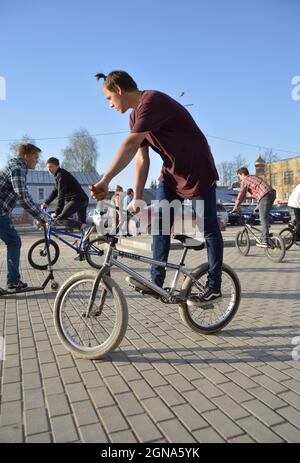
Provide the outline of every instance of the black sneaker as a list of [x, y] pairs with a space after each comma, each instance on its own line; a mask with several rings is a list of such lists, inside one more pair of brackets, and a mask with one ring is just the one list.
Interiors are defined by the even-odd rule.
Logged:
[[15, 292], [21, 290], [22, 290], [28, 287], [28, 284], [23, 282], [20, 280], [16, 283], [12, 284], [8, 284], [7, 289], [8, 292]]
[[[131, 276], [127, 276], [125, 280], [129, 283], [129, 286], [133, 288], [135, 290], [144, 294], [151, 295], [159, 297], [159, 295], [154, 291], [150, 288], [149, 288], [145, 285], [143, 283], [139, 282], [132, 277]], [[151, 279], [149, 281], [153, 283], [157, 284], [156, 282]], [[161, 287], [163, 286], [157, 285]]]
[[214, 302], [218, 302], [222, 299], [222, 295], [220, 290], [215, 290], [211, 288], [207, 287], [203, 290], [203, 292], [198, 295], [192, 295], [188, 297], [187, 304], [189, 306], [198, 307], [202, 307], [206, 305], [213, 304]]

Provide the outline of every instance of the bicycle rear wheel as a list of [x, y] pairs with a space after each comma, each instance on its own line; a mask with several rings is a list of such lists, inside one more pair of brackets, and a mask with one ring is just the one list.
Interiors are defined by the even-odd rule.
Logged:
[[104, 241], [100, 238], [95, 238], [87, 243], [85, 247], [85, 255], [86, 259], [90, 266], [96, 269], [100, 269], [103, 265], [105, 255], [105, 251], [107, 246], [107, 242]]
[[[179, 314], [184, 323], [194, 331], [205, 334], [213, 334], [219, 331], [230, 322], [238, 310], [241, 294], [241, 290], [239, 280], [235, 272], [227, 265], [223, 263], [222, 270], [222, 299], [202, 307], [200, 305], [192, 307], [186, 303], [179, 305]], [[206, 284], [208, 273], [208, 264], [206, 263], [198, 267], [193, 273], [197, 281], [195, 284], [188, 276], [184, 281], [182, 289], [187, 299], [191, 296], [194, 298], [201, 295], [202, 290]]]
[[283, 239], [286, 251], [287, 250], [289, 250], [292, 246], [294, 243], [294, 231], [287, 227], [280, 231], [279, 236]]
[[118, 347], [124, 336], [127, 328], [128, 318], [128, 310], [126, 300], [119, 286], [108, 276], [104, 274], [98, 286], [94, 304], [90, 314], [86, 317], [86, 312], [93, 285], [97, 274], [94, 272], [80, 272], [69, 278], [63, 285], [57, 294], [54, 305], [54, 323], [59, 338], [67, 350], [68, 350], [77, 357], [88, 359], [99, 359], [106, 356]]
[[[30, 248], [28, 252], [28, 260], [31, 266], [36, 269], [41, 270], [46, 270], [48, 265], [48, 260], [46, 244], [45, 239], [40, 239], [33, 244]], [[55, 241], [51, 240], [49, 242], [49, 246], [50, 260], [52, 266], [57, 262], [60, 252], [58, 244]]]
[[272, 235], [272, 236], [268, 238], [268, 247], [264, 249], [267, 256], [271, 261], [276, 262], [281, 262], [283, 259], [285, 255], [285, 250], [286, 250], [283, 238], [277, 235]]
[[244, 229], [238, 232], [235, 239], [235, 245], [240, 253], [241, 254], [245, 256], [248, 255], [250, 248], [250, 241], [249, 234], [246, 228], [244, 228]]

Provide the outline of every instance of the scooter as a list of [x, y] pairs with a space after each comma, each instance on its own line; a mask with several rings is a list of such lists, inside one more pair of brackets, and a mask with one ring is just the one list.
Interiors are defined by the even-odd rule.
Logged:
[[46, 246], [47, 257], [48, 263], [47, 268], [48, 270], [48, 274], [41, 286], [26, 287], [26, 288], [14, 291], [0, 290], [0, 298], [3, 296], [13, 295], [21, 293], [25, 293], [30, 292], [44, 290], [47, 285], [51, 279], [51, 288], [54, 290], [58, 289], [59, 285], [55, 280], [54, 277], [53, 271], [51, 265], [50, 253], [49, 248], [47, 236], [47, 231], [46, 224], [44, 224], [43, 227], [44, 234]]

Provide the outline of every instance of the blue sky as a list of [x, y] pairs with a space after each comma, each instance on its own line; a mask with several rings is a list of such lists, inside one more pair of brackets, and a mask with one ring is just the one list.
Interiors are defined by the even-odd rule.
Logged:
[[[0, 0], [0, 75], [6, 80], [6, 100], [0, 100], [0, 140], [18, 139], [27, 133], [36, 139], [69, 136], [75, 129], [86, 128], [92, 134], [128, 131], [129, 112], [122, 115], [109, 108], [101, 93], [101, 87], [92, 76], [100, 71], [107, 73], [114, 69], [124, 69], [132, 75], [141, 89], [155, 89], [163, 91], [176, 98], [184, 91], [185, 95], [179, 100], [184, 104], [193, 103], [189, 110], [209, 141], [217, 164], [240, 154], [253, 164], [259, 153], [259, 148], [226, 142], [213, 137], [224, 138], [286, 151], [277, 153], [282, 158], [300, 155], [300, 101], [292, 100], [292, 77], [300, 75], [299, 46], [300, 1], [296, 0], [148, 0], [115, 0], [111, 2], [99, 0], [60, 0], [44, 1]], [[98, 171], [103, 173], [112, 160], [126, 134], [97, 136], [99, 154]], [[68, 145], [68, 139], [36, 141], [43, 151], [44, 158], [55, 155], [61, 158], [61, 151]], [[111, 182], [113, 187], [118, 182], [126, 188], [133, 185], [133, 163]], [[157, 153], [152, 153], [148, 183], [159, 176], [161, 161]], [[0, 141], [0, 167], [5, 163], [10, 142]]]

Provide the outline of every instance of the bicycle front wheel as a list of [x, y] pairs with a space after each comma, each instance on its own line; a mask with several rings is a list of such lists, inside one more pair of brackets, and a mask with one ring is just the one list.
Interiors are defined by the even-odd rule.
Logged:
[[[194, 331], [205, 334], [213, 334], [219, 331], [232, 320], [238, 309], [241, 296], [241, 290], [239, 280], [235, 272], [227, 265], [223, 263], [222, 270], [222, 298], [219, 300], [208, 305], [202, 306], [200, 304], [193, 306], [189, 306], [188, 302], [180, 305], [179, 312], [180, 316], [184, 323]], [[197, 282], [193, 282], [188, 276], [183, 283], [182, 290], [188, 300], [192, 295], [193, 299], [201, 295], [201, 292], [206, 285], [208, 273], [208, 263], [200, 265], [193, 273]]]
[[292, 246], [294, 242], [294, 235], [293, 231], [289, 228], [287, 227], [280, 231], [279, 235], [283, 240], [285, 247], [286, 250], [289, 250]]
[[250, 248], [250, 241], [249, 234], [246, 228], [244, 228], [244, 229], [238, 232], [235, 239], [235, 245], [240, 253], [240, 254], [245, 256], [248, 255]]
[[[46, 270], [48, 265], [48, 261], [47, 250], [45, 239], [40, 239], [33, 244], [30, 248], [28, 252], [28, 260], [31, 266], [36, 269], [41, 270]], [[55, 241], [51, 240], [49, 242], [49, 246], [50, 260], [52, 266], [57, 262], [60, 252], [58, 244]]]
[[105, 274], [100, 281], [98, 286], [94, 303], [90, 314], [86, 314], [89, 301], [94, 282], [97, 274], [93, 272], [80, 272], [69, 278], [63, 285], [57, 294], [54, 305], [54, 323], [59, 338], [67, 350], [68, 350], [77, 357], [88, 359], [98, 359], [103, 358], [117, 348], [124, 336], [127, 328], [128, 318], [128, 310], [126, 300], [120, 288], [115, 281]]
[[268, 238], [268, 247], [264, 249], [267, 256], [271, 261], [276, 262], [281, 262], [283, 259], [285, 255], [285, 250], [286, 250], [284, 242], [282, 238], [282, 237], [278, 236], [278, 235], [274, 235]]

